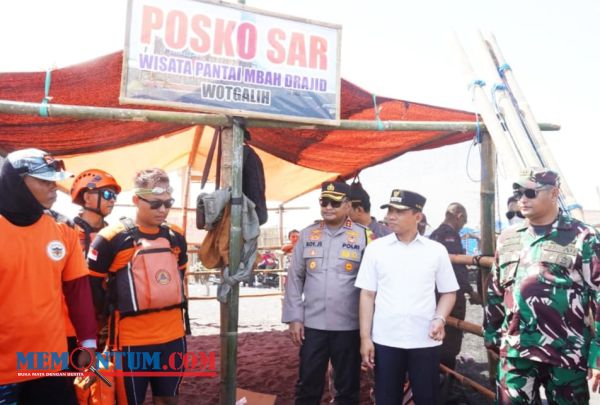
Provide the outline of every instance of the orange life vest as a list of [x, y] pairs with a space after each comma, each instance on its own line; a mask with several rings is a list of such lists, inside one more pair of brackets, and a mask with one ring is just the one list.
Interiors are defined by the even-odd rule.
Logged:
[[110, 282], [111, 286], [114, 290], [115, 309], [119, 311], [121, 317], [136, 315], [156, 311], [184, 307], [185, 299], [182, 282], [182, 276], [178, 266], [178, 255], [175, 249], [175, 236], [169, 227], [165, 225], [161, 226], [161, 235], [155, 239], [147, 239], [140, 237], [139, 231], [131, 219], [122, 217], [121, 221], [125, 227], [126, 232], [132, 237], [135, 251], [128, 265], [114, 273], [113, 278]]

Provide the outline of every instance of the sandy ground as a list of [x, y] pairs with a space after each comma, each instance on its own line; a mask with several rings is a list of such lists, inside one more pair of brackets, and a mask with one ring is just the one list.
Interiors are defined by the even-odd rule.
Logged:
[[[281, 296], [240, 298], [239, 313], [238, 360], [237, 387], [278, 396], [275, 404], [282, 405], [293, 404], [294, 385], [297, 379], [298, 359], [298, 350], [288, 338], [286, 325], [281, 324]], [[216, 300], [191, 300], [190, 310], [193, 335], [188, 338], [188, 351], [216, 351], [218, 357], [220, 344], [219, 333], [220, 305]], [[457, 365], [457, 371], [491, 389], [488, 379], [487, 359], [481, 337], [466, 333]], [[179, 404], [218, 404], [219, 390], [219, 378], [196, 378], [188, 377], [181, 383]], [[470, 389], [456, 384], [452, 391], [454, 399], [451, 404], [489, 404], [493, 402]], [[467, 305], [467, 320], [476, 323], [482, 323], [482, 307]], [[274, 289], [242, 287], [241, 294], [263, 294], [278, 291]], [[200, 297], [206, 294], [207, 288], [204, 284], [191, 285], [190, 292], [192, 297]], [[364, 377], [361, 384], [361, 404], [370, 404], [368, 397], [368, 382]], [[593, 396], [591, 404], [600, 404], [599, 396]], [[211, 286], [209, 293], [213, 295], [217, 287]], [[328, 397], [325, 393], [322, 404], [328, 403]], [[149, 392], [145, 404], [151, 404]]]

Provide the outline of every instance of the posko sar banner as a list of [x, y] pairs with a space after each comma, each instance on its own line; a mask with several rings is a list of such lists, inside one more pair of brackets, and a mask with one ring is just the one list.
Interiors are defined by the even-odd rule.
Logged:
[[340, 88], [339, 66], [341, 31], [339, 26], [277, 15], [235, 4], [211, 3], [193, 0], [129, 0], [126, 43], [120, 99], [124, 103], [156, 105], [222, 113], [230, 115], [314, 123], [335, 124], [339, 122]]

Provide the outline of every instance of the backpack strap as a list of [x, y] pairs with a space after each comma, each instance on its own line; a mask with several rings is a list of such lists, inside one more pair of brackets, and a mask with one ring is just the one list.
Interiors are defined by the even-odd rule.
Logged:
[[44, 211], [51, 215], [56, 222], [65, 224], [72, 228], [74, 228], [74, 224], [72, 220], [66, 216], [56, 211], [50, 209]]
[[140, 244], [140, 238], [139, 231], [137, 227], [131, 218], [126, 217], [122, 217], [121, 216], [120, 221], [123, 225], [125, 229], [125, 233], [132, 238], [135, 247], [136, 246]]
[[93, 228], [84, 220], [81, 217], [77, 216], [73, 218], [73, 222], [78, 226], [83, 229], [84, 233], [84, 257], [88, 258], [87, 257], [88, 253], [91, 243], [91, 233], [93, 232]]

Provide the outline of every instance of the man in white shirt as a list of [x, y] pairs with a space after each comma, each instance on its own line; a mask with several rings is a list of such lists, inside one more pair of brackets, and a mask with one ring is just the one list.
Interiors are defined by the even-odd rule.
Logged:
[[[355, 284], [361, 290], [360, 303], [360, 329], [362, 362], [375, 370], [375, 396], [377, 405], [402, 404], [402, 386], [408, 373], [416, 405], [436, 404], [439, 388], [439, 350], [445, 334], [444, 328], [447, 317], [455, 302], [458, 286], [446, 248], [439, 243], [419, 235], [417, 227], [422, 218], [422, 210], [426, 199], [418, 193], [396, 189], [392, 191], [390, 202], [380, 207], [388, 209], [386, 221], [393, 233], [374, 241], [366, 248]], [[436, 307], [435, 289], [441, 294]]]

